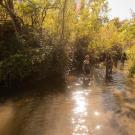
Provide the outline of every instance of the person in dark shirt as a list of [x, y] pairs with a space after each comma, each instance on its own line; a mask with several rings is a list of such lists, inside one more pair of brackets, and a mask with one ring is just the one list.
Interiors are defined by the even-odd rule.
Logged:
[[109, 53], [106, 57], [105, 63], [106, 67], [106, 76], [107, 78], [111, 77], [113, 65], [113, 61], [111, 55]]
[[124, 53], [122, 53], [120, 61], [121, 61], [121, 69], [124, 69], [125, 60], [126, 62], [127, 58], [125, 51]]

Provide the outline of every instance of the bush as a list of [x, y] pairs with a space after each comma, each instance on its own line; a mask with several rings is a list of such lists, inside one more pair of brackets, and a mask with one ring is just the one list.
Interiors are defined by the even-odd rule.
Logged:
[[135, 71], [135, 61], [133, 61], [132, 65], [129, 70], [129, 77], [134, 77]]
[[[10, 23], [5, 25], [2, 25], [2, 30], [0, 34], [0, 39], [2, 39], [0, 43], [1, 54], [0, 55], [0, 84], [8, 85], [13, 84], [19, 82], [17, 81], [21, 82], [26, 79], [40, 80], [51, 76], [55, 77], [56, 76], [62, 78], [63, 78], [65, 74], [65, 70], [68, 64], [67, 60], [67, 56], [65, 50], [63, 46], [59, 44], [59, 40], [54, 36], [50, 35], [46, 35], [46, 34], [45, 30], [42, 34], [42, 38], [40, 32], [37, 28], [37, 30], [27, 27], [29, 26], [24, 26], [23, 29], [20, 39], [24, 42], [18, 43], [14, 33], [12, 30], [12, 26]], [[7, 40], [6, 36], [7, 32], [7, 29], [10, 34], [8, 41]]]
[[21, 54], [18, 54], [11, 56], [7, 59], [1, 62], [0, 67], [0, 81], [3, 82], [10, 81], [10, 82], [18, 80], [22, 81], [20, 80], [22, 80], [28, 76], [29, 76], [32, 70], [32, 64], [30, 60], [25, 56]]
[[52, 61], [51, 72], [52, 75], [56, 75], [59, 76], [64, 77], [66, 70], [69, 65], [68, 64], [68, 58], [66, 53], [64, 49], [65, 48], [59, 47], [61, 46], [56, 46], [54, 49]]

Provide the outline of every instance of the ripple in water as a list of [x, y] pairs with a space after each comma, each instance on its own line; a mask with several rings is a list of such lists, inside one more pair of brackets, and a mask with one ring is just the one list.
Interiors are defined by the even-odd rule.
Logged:
[[73, 135], [88, 135], [89, 129], [88, 131], [88, 126], [86, 124], [86, 119], [88, 114], [87, 109], [87, 101], [86, 96], [87, 98], [88, 92], [86, 91], [77, 91], [73, 93], [72, 98], [74, 102], [75, 106], [73, 109], [72, 126], [73, 124]]

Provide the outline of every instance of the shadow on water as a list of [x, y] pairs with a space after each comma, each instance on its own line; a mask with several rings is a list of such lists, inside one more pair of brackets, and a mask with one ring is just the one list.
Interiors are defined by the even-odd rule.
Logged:
[[42, 97], [43, 95], [54, 94], [61, 93], [65, 91], [66, 85], [65, 81], [64, 79], [56, 78], [54, 79], [46, 79], [34, 82], [26, 83], [28, 82], [21, 84], [20, 85], [20, 86], [9, 88], [5, 88], [1, 89], [0, 94], [0, 102], [4, 102], [6, 100], [12, 98], [10, 99], [14, 99], [16, 100], [22, 98], [26, 96], [34, 96], [34, 97], [38, 96]]
[[48, 111], [50, 107], [51, 104], [54, 104], [53, 106], [57, 107], [57, 103], [59, 105], [58, 100], [56, 101], [56, 105], [55, 105], [54, 101], [54, 97], [57, 98], [65, 93], [65, 82], [62, 80], [52, 81], [54, 80], [43, 80], [38, 82], [30, 84], [26, 84], [23, 86], [17, 89], [10, 89], [6, 90], [6, 92], [1, 93], [0, 102], [0, 121], [5, 121], [5, 124], [0, 124], [0, 135], [27, 135], [33, 134], [34, 135], [39, 135], [43, 134], [44, 130], [43, 128], [45, 123], [47, 124], [45, 121], [44, 114], [46, 118], [47, 115], [48, 117]]

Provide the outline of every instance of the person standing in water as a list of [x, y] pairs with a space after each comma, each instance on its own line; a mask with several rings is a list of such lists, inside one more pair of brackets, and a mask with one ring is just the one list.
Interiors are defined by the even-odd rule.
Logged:
[[127, 56], [125, 52], [123, 53], [122, 53], [121, 57], [120, 61], [121, 59], [121, 68], [119, 69], [123, 70], [124, 68], [125, 61], [127, 60]]
[[84, 60], [83, 63], [82, 69], [83, 73], [85, 76], [89, 76], [90, 74], [90, 60], [89, 55], [86, 55]]
[[112, 77], [111, 76], [112, 74], [113, 62], [112, 58], [110, 54], [107, 54], [105, 62], [106, 66], [106, 78]]

